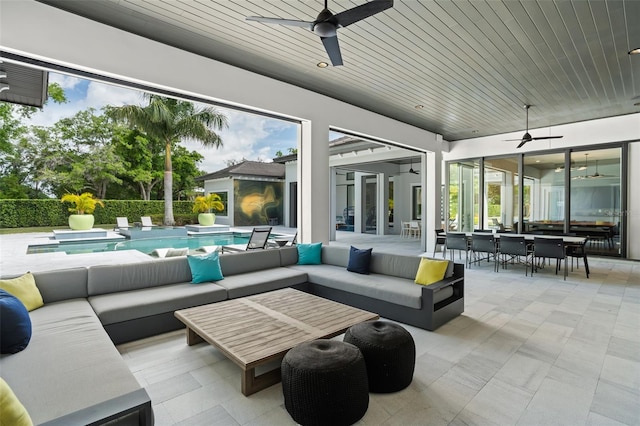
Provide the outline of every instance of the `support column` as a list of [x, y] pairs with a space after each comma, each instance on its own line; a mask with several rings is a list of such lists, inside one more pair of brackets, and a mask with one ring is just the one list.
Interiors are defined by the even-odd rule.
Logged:
[[428, 152], [422, 156], [421, 178], [423, 190], [422, 192], [423, 200], [422, 229], [421, 249], [427, 252], [433, 252], [433, 248], [435, 244], [435, 230], [442, 227], [441, 182], [442, 184], [442, 154], [439, 150], [438, 152]]
[[330, 209], [331, 213], [330, 220], [331, 225], [330, 228], [330, 241], [336, 241], [336, 221], [337, 201], [336, 197], [337, 179], [337, 169], [334, 167], [330, 167]]
[[377, 235], [386, 235], [388, 232], [389, 224], [388, 220], [389, 214], [388, 202], [389, 196], [389, 176], [385, 173], [377, 173], [377, 206], [376, 231]]
[[362, 233], [366, 231], [365, 217], [366, 189], [366, 175], [360, 172], [355, 172], [354, 177], [354, 229], [353, 233]]
[[328, 242], [330, 235], [330, 187], [329, 164], [329, 125], [321, 120], [314, 119], [313, 123], [309, 121], [303, 121], [300, 127], [301, 134], [299, 139], [300, 143], [298, 153], [298, 166], [297, 174], [299, 179], [298, 190], [298, 219], [299, 241], [304, 243], [317, 242]]

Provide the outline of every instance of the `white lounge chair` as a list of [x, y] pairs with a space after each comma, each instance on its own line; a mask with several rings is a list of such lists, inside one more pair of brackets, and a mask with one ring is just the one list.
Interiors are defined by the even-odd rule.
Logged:
[[259, 249], [264, 249], [267, 245], [268, 239], [271, 232], [272, 227], [266, 227], [262, 228], [254, 228], [247, 244], [240, 244], [226, 245], [222, 247], [222, 252], [228, 251], [232, 252], [252, 250]]
[[151, 220], [150, 216], [142, 216], [141, 219], [141, 223], [143, 228], [154, 227], [158, 225], [153, 224]]
[[117, 224], [114, 230], [126, 229], [131, 228], [131, 225], [129, 225], [127, 217], [117, 217], [116, 220]]

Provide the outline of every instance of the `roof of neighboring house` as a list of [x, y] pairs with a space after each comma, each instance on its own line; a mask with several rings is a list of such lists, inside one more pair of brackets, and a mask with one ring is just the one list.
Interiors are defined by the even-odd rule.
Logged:
[[277, 178], [285, 178], [285, 168], [284, 164], [278, 163], [269, 163], [245, 160], [237, 164], [232, 165], [226, 168], [196, 178], [195, 181], [204, 181], [228, 177], [249, 176]]

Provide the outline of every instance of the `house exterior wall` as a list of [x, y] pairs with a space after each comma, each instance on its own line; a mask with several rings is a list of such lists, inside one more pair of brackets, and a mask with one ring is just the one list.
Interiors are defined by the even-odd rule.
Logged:
[[221, 215], [216, 212], [216, 223], [225, 225], [234, 226], [232, 213], [234, 210], [233, 183], [232, 179], [225, 178], [225, 179], [210, 180], [204, 182], [204, 187], [205, 195], [214, 192], [227, 192], [228, 195], [227, 200], [227, 215]]

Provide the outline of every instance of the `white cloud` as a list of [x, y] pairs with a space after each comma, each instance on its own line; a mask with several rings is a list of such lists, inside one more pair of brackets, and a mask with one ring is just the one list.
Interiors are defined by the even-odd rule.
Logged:
[[[205, 157], [198, 167], [208, 173], [224, 168], [227, 161], [243, 159], [269, 161], [275, 156], [275, 151], [280, 150], [286, 153], [286, 148], [296, 146], [296, 141], [271, 141], [272, 137], [292, 125], [288, 122], [273, 119], [262, 116], [225, 108], [218, 109], [228, 117], [229, 128], [219, 131], [223, 141], [223, 146], [219, 148], [207, 148], [196, 142], [187, 142], [183, 144], [187, 149], [197, 151]], [[63, 87], [72, 101], [65, 104], [56, 104], [51, 102], [33, 116], [29, 123], [33, 125], [50, 126], [62, 118], [72, 116], [79, 111], [92, 107], [98, 111], [103, 107], [107, 105], [119, 106], [127, 104], [143, 104], [142, 92], [113, 85], [90, 81], [85, 90], [82, 86], [83, 80], [74, 77], [51, 73], [50, 82], [58, 83]]]
[[49, 83], [57, 83], [65, 90], [73, 89], [83, 81], [80, 78], [71, 76], [58, 74], [54, 73], [49, 73]]

